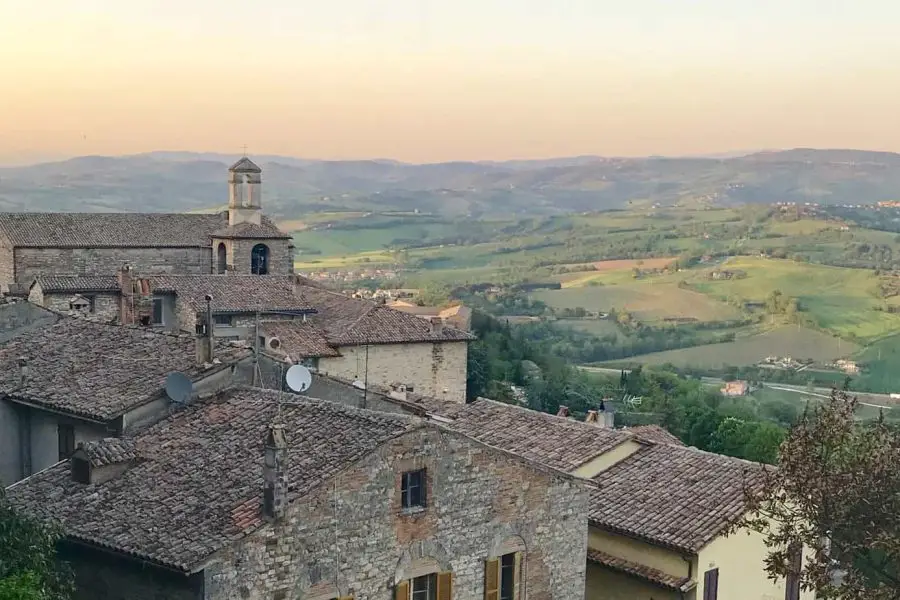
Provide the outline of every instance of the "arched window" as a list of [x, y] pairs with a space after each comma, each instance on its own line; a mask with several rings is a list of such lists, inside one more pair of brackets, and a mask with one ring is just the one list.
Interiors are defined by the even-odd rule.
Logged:
[[268, 272], [269, 248], [263, 244], [258, 244], [253, 247], [251, 254], [251, 273], [258, 275], [266, 275]]
[[217, 249], [217, 274], [225, 274], [227, 265], [227, 256], [225, 244], [220, 242]]

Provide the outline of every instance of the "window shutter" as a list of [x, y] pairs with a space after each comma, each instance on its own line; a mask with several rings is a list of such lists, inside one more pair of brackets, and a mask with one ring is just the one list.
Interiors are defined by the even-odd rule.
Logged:
[[451, 600], [452, 596], [452, 572], [442, 572], [437, 575], [437, 589], [436, 600]]
[[484, 596], [485, 600], [499, 600], [499, 583], [500, 579], [499, 574], [500, 560], [493, 558], [485, 561], [485, 592]]
[[514, 600], [520, 600], [522, 597], [521, 591], [522, 573], [522, 552], [516, 552], [514, 556], [514, 592], [513, 596]]
[[717, 568], [706, 571], [704, 578], [704, 600], [718, 600], [717, 590], [718, 592], [718, 577], [719, 573]]
[[398, 583], [395, 587], [395, 592], [394, 596], [395, 600], [410, 600], [410, 584], [408, 580], [406, 580]]

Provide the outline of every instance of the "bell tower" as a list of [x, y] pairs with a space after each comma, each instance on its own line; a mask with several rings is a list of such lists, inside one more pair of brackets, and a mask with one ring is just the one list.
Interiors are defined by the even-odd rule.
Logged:
[[248, 158], [244, 156], [229, 168], [229, 226], [234, 226], [245, 222], [257, 225], [261, 225], [261, 168]]

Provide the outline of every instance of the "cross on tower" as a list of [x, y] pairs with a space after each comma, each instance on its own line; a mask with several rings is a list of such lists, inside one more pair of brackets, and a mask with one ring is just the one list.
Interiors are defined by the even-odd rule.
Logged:
[[247, 155], [247, 146], [246, 144], [242, 146], [243, 154], [244, 157], [248, 156]]

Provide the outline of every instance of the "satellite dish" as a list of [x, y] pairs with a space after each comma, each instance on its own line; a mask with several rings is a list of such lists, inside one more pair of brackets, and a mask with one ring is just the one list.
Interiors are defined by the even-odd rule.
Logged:
[[193, 384], [189, 378], [180, 372], [171, 372], [166, 379], [165, 389], [168, 397], [177, 404], [185, 404], [189, 399], [193, 391]]
[[312, 382], [312, 377], [310, 371], [305, 366], [297, 364], [290, 367], [286, 372], [285, 379], [288, 386], [292, 391], [301, 392], [308, 390]]

